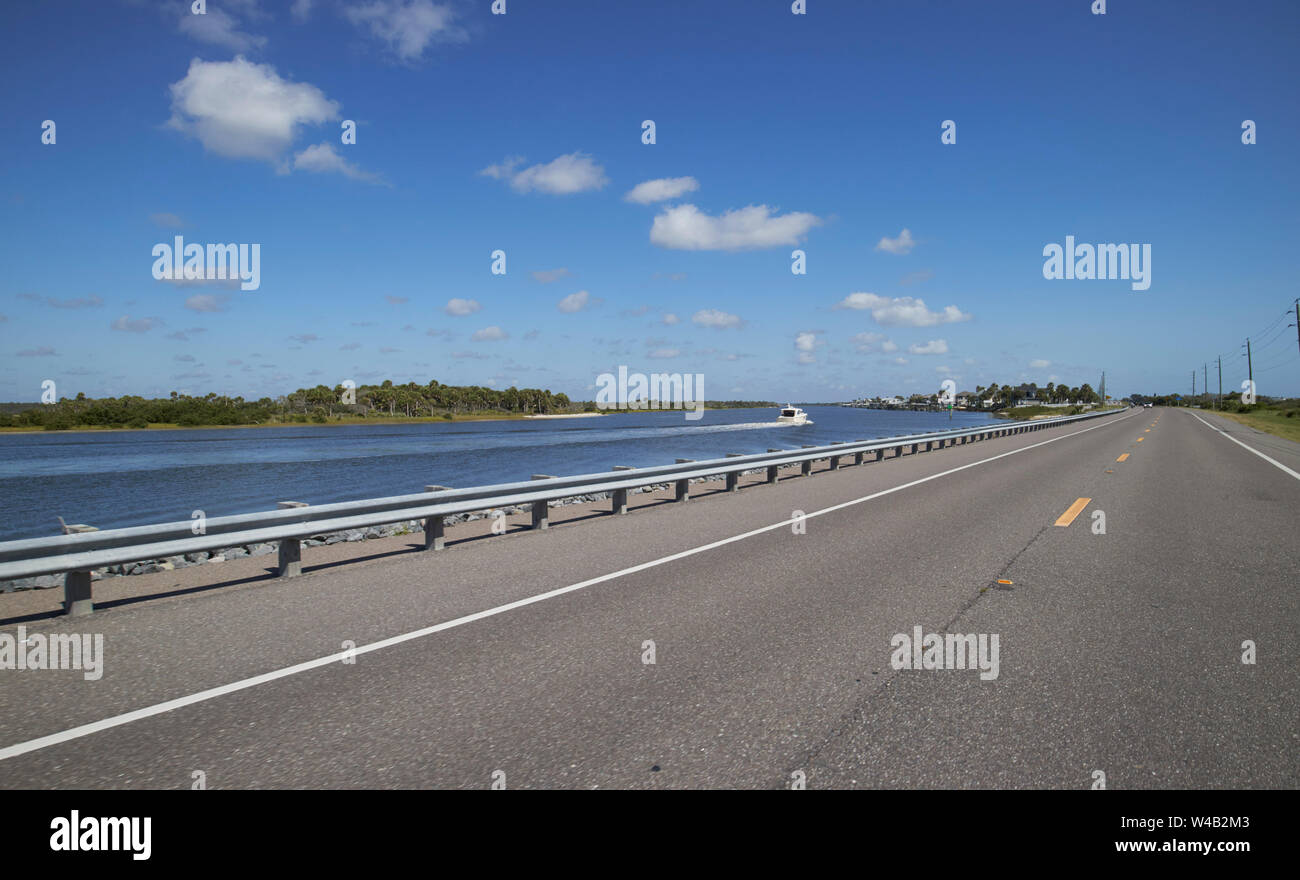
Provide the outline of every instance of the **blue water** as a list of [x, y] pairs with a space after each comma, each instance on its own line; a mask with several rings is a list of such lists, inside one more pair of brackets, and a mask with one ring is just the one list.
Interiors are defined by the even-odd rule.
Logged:
[[928, 413], [807, 406], [813, 425], [776, 426], [776, 409], [707, 411], [699, 421], [686, 421], [681, 411], [607, 415], [596, 418], [399, 425], [299, 426], [274, 428], [0, 434], [0, 541], [58, 533], [57, 517], [105, 528], [189, 519], [195, 509], [213, 516], [273, 509], [281, 499], [320, 503], [420, 492], [427, 483], [459, 487], [528, 479], [534, 473], [563, 475], [604, 471], [615, 465], [647, 466], [670, 464], [677, 458], [705, 459], [743, 453], [922, 432], [987, 423], [990, 416], [973, 413]]

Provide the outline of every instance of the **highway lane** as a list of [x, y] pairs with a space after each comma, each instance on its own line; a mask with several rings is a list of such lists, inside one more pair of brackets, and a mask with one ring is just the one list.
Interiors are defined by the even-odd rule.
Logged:
[[[805, 520], [806, 529], [777, 528], [436, 633], [0, 761], [0, 785], [46, 787], [188, 787], [193, 770], [205, 771], [210, 786], [485, 786], [502, 770], [508, 787], [778, 787], [805, 773], [810, 786], [1089, 786], [1100, 769], [1113, 787], [1295, 786], [1297, 644], [1294, 597], [1298, 482], [1181, 412], [1139, 411], [1084, 428], [1056, 429], [747, 490], [739, 496], [702, 500], [429, 554], [375, 561], [248, 590], [112, 612], [91, 619], [110, 644], [110, 663], [99, 683], [58, 672], [4, 679], [6, 745], [337, 651], [344, 638], [361, 644], [654, 560], [941, 473], [1014, 450], [1020, 451]], [[890, 637], [918, 625], [928, 632], [998, 633], [1002, 644], [998, 680], [983, 682], [975, 671], [892, 670]], [[1240, 664], [1240, 642], [1249, 637], [1261, 647], [1257, 666]], [[1091, 499], [1069, 527], [1052, 525], [1072, 502]], [[1107, 534], [1091, 533], [1095, 509], [1106, 512]], [[643, 664], [646, 639], [655, 641], [656, 663]]]

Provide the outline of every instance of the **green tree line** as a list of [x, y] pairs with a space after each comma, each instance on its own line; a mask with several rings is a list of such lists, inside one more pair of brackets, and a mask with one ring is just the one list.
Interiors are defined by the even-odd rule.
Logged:
[[51, 404], [9, 405], [0, 414], [0, 427], [39, 427], [49, 430], [64, 430], [79, 427], [121, 427], [144, 428], [151, 424], [173, 424], [187, 427], [317, 422], [346, 419], [455, 417], [467, 413], [552, 414], [582, 410], [564, 394], [541, 389], [511, 387], [501, 390], [478, 386], [450, 386], [431, 380], [426, 386], [411, 382], [399, 386], [388, 380], [376, 385], [301, 388], [285, 396], [253, 400], [210, 393], [202, 397], [173, 393], [167, 398], [149, 399], [131, 395], [114, 398], [89, 398], [83, 393]]

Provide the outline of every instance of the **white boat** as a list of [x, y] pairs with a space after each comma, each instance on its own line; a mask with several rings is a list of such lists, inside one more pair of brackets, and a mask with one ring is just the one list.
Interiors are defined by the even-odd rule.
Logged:
[[800, 425], [811, 424], [811, 422], [804, 411], [797, 407], [789, 405], [781, 409], [780, 414], [777, 419], [778, 424]]

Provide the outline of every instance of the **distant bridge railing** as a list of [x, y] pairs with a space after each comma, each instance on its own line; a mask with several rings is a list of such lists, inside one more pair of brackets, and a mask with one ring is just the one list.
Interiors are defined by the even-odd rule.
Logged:
[[692, 479], [725, 477], [727, 491], [738, 491], [741, 473], [766, 467], [766, 482], [775, 484], [781, 467], [799, 464], [803, 475], [811, 475], [814, 461], [829, 460], [831, 471], [839, 468], [841, 460], [850, 455], [859, 466], [869, 455], [880, 462], [891, 449], [897, 458], [909, 446], [912, 453], [1034, 431], [1071, 422], [1113, 415], [1122, 409], [1021, 423], [1001, 424], [790, 449], [771, 449], [767, 452], [641, 468], [618, 467], [608, 472], [559, 477], [535, 475], [531, 480], [459, 489], [429, 485], [423, 493], [314, 505], [283, 501], [277, 510], [150, 525], [92, 531], [0, 543], [0, 581], [50, 574], [64, 574], [64, 611], [74, 616], [93, 611], [91, 571], [102, 567], [263, 542], [279, 542], [277, 573], [284, 578], [299, 575], [302, 569], [302, 540], [317, 535], [411, 520], [423, 520], [424, 550], [442, 550], [445, 533], [444, 517], [526, 504], [532, 504], [532, 529], [546, 529], [549, 524], [549, 502], [580, 495], [606, 493], [612, 495], [612, 513], [626, 514], [629, 490], [656, 484], [675, 483], [675, 501], [687, 502]]

